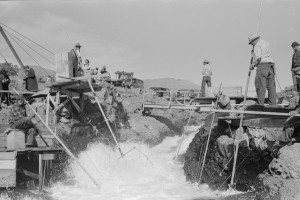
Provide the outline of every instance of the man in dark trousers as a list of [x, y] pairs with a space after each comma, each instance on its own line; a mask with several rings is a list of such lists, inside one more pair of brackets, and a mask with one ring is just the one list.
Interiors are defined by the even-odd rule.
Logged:
[[69, 57], [71, 64], [72, 62], [73, 70], [73, 77], [78, 77], [83, 76], [82, 63], [82, 59], [80, 53], [80, 49], [82, 46], [78, 43], [76, 43], [73, 49], [70, 51], [69, 56], [71, 57]]
[[256, 67], [257, 67], [255, 82], [256, 91], [259, 105], [264, 105], [265, 99], [265, 94], [267, 89], [268, 91], [268, 103], [271, 105], [276, 105], [276, 89], [275, 80], [274, 75], [275, 77], [275, 71], [274, 66], [275, 64], [271, 53], [270, 44], [266, 41], [259, 38], [261, 37], [257, 34], [253, 34], [248, 37], [249, 42], [249, 45], [252, 45], [253, 47], [252, 55], [253, 61], [250, 65], [249, 69], [252, 70]]
[[25, 81], [25, 89], [29, 91], [33, 91], [38, 90], [38, 85], [35, 73], [35, 71], [27, 65], [25, 67], [24, 65], [25, 72], [25, 76], [23, 80]]
[[293, 80], [295, 79], [294, 85], [296, 85], [295, 88], [298, 91], [296, 92], [300, 92], [300, 52], [299, 43], [295, 42], [293, 42], [292, 45], [291, 45], [294, 51], [294, 53], [292, 59], [292, 64], [291, 68], [293, 79]]
[[12, 107], [10, 112], [8, 121], [9, 121], [10, 128], [23, 130], [25, 134], [25, 138], [26, 146], [29, 147], [35, 147], [37, 146], [37, 142], [35, 137], [37, 136], [37, 129], [32, 120], [33, 116], [27, 116], [26, 112], [25, 103], [25, 99], [23, 95], [19, 94], [16, 99], [16, 101]]
[[[2, 82], [2, 86], [3, 90], [4, 90], [8, 91], [9, 89], [10, 79], [8, 75], [8, 72], [7, 71], [3, 69], [3, 70], [0, 71], [0, 75], [1, 73], [4, 77], [4, 78], [3, 80], [2, 75], [0, 79], [2, 79], [1, 82]], [[8, 93], [4, 93], [2, 97], [4, 96], [6, 101], [6, 104], [9, 105], [10, 101], [10, 94]]]

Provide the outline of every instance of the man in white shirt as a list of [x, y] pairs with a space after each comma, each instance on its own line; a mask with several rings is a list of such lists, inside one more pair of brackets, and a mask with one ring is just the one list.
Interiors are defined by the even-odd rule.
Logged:
[[256, 67], [257, 67], [255, 82], [256, 91], [259, 105], [264, 105], [265, 99], [265, 95], [267, 89], [268, 91], [268, 103], [271, 105], [276, 105], [276, 87], [275, 80], [274, 75], [275, 77], [275, 71], [274, 67], [275, 63], [272, 56], [271, 52], [270, 45], [267, 41], [259, 38], [261, 37], [257, 34], [253, 34], [248, 37], [249, 42], [249, 45], [253, 45], [252, 56], [252, 62], [250, 65], [249, 69], [252, 70]]
[[211, 82], [212, 70], [210, 65], [210, 61], [206, 59], [203, 61], [203, 65], [202, 74], [203, 75], [201, 89], [201, 96], [204, 97], [205, 97], [205, 91], [206, 85], [207, 83], [207, 87], [211, 87]]

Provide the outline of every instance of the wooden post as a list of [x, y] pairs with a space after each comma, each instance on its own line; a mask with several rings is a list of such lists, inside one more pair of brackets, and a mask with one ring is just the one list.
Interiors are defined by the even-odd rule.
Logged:
[[39, 196], [42, 191], [43, 187], [43, 164], [42, 155], [43, 154], [39, 153]]
[[49, 97], [50, 93], [49, 93], [46, 98], [46, 120], [45, 121], [48, 126], [49, 124], [49, 113], [50, 105], [50, 101]]
[[84, 94], [82, 93], [80, 93], [80, 106], [82, 113], [84, 109]]

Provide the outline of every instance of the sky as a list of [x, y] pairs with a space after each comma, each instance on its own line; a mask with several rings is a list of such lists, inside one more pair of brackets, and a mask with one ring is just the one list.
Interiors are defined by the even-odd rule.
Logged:
[[[0, 22], [24, 35], [55, 53], [69, 52], [78, 41], [82, 46], [81, 53], [83, 59], [89, 59], [92, 67], [106, 65], [109, 72], [114, 76], [114, 72], [118, 70], [133, 72], [135, 77], [142, 79], [165, 78], [172, 78], [189, 80], [200, 85], [202, 78], [201, 70], [203, 60], [208, 58], [211, 62], [213, 70], [212, 85], [218, 87], [222, 81], [222, 86], [241, 86], [245, 89], [250, 61], [251, 46], [248, 45], [248, 36], [256, 31], [258, 26], [258, 34], [271, 44], [278, 80], [281, 88], [292, 85], [292, 81], [290, 69], [293, 51], [290, 44], [294, 41], [300, 42], [299, 10], [300, 6], [300, 0], [30, 0], [21, 1], [0, 1]], [[12, 43], [25, 64], [39, 64], [46, 68], [55, 70], [55, 66], [39, 56], [31, 50], [24, 47], [34, 58], [36, 62], [31, 59], [13, 40]], [[4, 40], [0, 36], [0, 52], [6, 58], [8, 62], [17, 63]], [[3, 26], [5, 28], [54, 63], [55, 59], [52, 54], [39, 48]], [[254, 92], [254, 84], [255, 70], [251, 76], [249, 90]], [[4, 62], [4, 58], [0, 57], [0, 62]], [[281, 90], [277, 82], [277, 91]]]

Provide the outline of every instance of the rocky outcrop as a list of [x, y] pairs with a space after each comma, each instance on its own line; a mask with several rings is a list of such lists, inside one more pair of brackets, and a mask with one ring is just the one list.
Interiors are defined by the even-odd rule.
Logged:
[[259, 178], [263, 183], [269, 190], [271, 194], [275, 195], [279, 195], [282, 199], [289, 200], [300, 199], [300, 144], [296, 143], [290, 146], [285, 146], [280, 149], [278, 153], [278, 158], [274, 158], [270, 164], [268, 173], [264, 173], [259, 176]]

